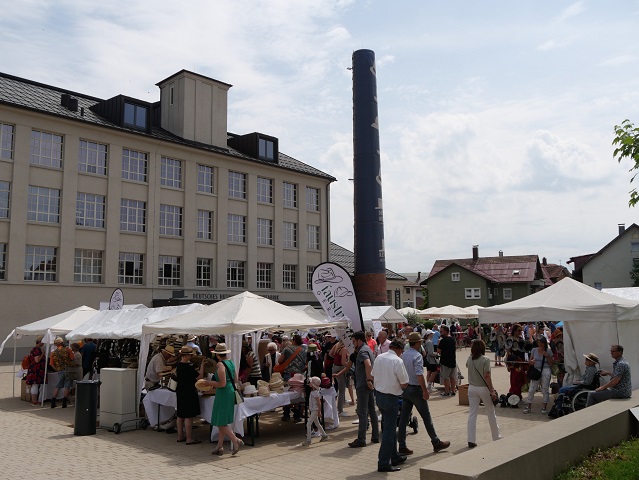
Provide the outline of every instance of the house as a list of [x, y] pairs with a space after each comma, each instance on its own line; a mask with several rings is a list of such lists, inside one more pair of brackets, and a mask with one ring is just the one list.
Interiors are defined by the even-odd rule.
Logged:
[[566, 277], [572, 277], [571, 273], [568, 268], [562, 265], [552, 264], [547, 263], [546, 257], [543, 257], [541, 263], [541, 267], [544, 274], [544, 278], [550, 280], [550, 284], [554, 284]]
[[[401, 304], [409, 298], [407, 295], [403, 295], [403, 288], [408, 279], [402, 275], [386, 269], [387, 293], [387, 304], [399, 309], [406, 305]], [[355, 270], [355, 257], [353, 252], [331, 241], [330, 246], [330, 261], [340, 265], [353, 277]]]
[[439, 307], [451, 304], [461, 307], [478, 305], [486, 307], [509, 302], [529, 295], [551, 284], [551, 280], [544, 275], [544, 271], [537, 255], [506, 256], [500, 251], [497, 257], [479, 257], [479, 246], [472, 246], [472, 258], [444, 260], [437, 260], [426, 279], [420, 284], [428, 287], [429, 306]]
[[425, 300], [423, 295], [424, 287], [420, 284], [424, 278], [421, 271], [416, 273], [401, 273], [399, 274], [406, 278], [406, 282], [402, 285], [400, 297], [400, 307], [395, 307], [398, 308], [410, 307], [418, 309], [422, 308]]
[[630, 273], [636, 265], [639, 265], [639, 226], [634, 223], [626, 229], [624, 224], [618, 224], [618, 235], [596, 253], [571, 258], [569, 262], [574, 262], [575, 277], [581, 279], [582, 283], [598, 289], [609, 288], [634, 287], [634, 281], [631, 277]]
[[105, 100], [0, 72], [0, 287], [4, 306], [0, 312], [0, 332], [84, 304], [96, 307], [109, 299], [115, 287], [123, 290], [126, 303], [156, 306], [178, 299], [208, 303], [248, 290], [284, 303], [309, 303], [315, 300], [309, 280], [315, 266], [330, 259], [329, 186], [336, 178], [283, 153], [280, 139], [258, 132], [239, 134], [226, 131], [229, 84], [183, 69], [157, 83], [160, 101], [150, 103], [121, 94]]

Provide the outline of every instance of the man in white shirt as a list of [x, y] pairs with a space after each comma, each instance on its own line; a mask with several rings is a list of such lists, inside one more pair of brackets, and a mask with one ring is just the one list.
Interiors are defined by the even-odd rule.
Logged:
[[406, 456], [401, 456], [398, 451], [396, 425], [399, 408], [399, 400], [403, 391], [408, 385], [409, 378], [401, 358], [404, 348], [404, 343], [399, 339], [395, 339], [390, 343], [388, 352], [379, 355], [375, 362], [371, 373], [374, 379], [375, 393], [378, 407], [382, 414], [382, 422], [385, 427], [382, 432], [381, 442], [378, 457], [378, 472], [392, 472], [401, 470], [397, 465], [406, 461]]
[[160, 351], [160, 352], [153, 356], [147, 367], [145, 378], [145, 388], [149, 389], [160, 382], [160, 374], [169, 359], [175, 359], [175, 351], [173, 346], [168, 345]]

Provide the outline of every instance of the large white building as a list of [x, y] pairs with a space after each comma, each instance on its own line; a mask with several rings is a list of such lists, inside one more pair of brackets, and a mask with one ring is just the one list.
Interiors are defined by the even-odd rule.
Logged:
[[329, 188], [335, 178], [280, 152], [278, 139], [261, 133], [238, 135], [227, 133], [227, 95], [230, 85], [184, 70], [159, 82], [160, 102], [150, 103], [123, 95], [104, 100], [0, 73], [0, 326], [0, 335], [5, 335], [14, 327], [85, 304], [95, 308], [109, 299], [114, 288], [122, 288], [126, 302], [156, 306], [173, 299], [210, 302], [247, 290], [286, 303], [310, 303], [315, 301], [308, 281], [314, 266], [330, 259]]

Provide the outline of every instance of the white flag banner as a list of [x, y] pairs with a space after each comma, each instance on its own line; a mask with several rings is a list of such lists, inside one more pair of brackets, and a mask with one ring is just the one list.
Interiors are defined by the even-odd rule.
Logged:
[[357, 297], [353, 287], [352, 278], [344, 268], [337, 264], [330, 262], [326, 262], [319, 265], [314, 269], [312, 277], [313, 290], [316, 297], [325, 311], [332, 321], [343, 319], [350, 321], [350, 326], [353, 332], [364, 330], [362, 315]]

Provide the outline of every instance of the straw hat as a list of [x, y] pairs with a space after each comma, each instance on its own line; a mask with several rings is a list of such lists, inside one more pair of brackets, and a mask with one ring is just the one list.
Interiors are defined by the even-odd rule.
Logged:
[[184, 346], [179, 350], [180, 355], [192, 355], [195, 353], [193, 349], [194, 348], [192, 348], [188, 346]]
[[589, 353], [587, 354], [583, 354], [584, 357], [588, 360], [596, 364], [599, 364], [599, 360], [597, 355], [593, 353]]
[[280, 381], [284, 381], [283, 380], [281, 373], [277, 372], [273, 372], [271, 376], [270, 382]]
[[258, 391], [254, 385], [250, 384], [243, 389], [243, 395], [246, 396], [255, 396], [258, 392]]
[[215, 347], [213, 353], [222, 355], [225, 354], [231, 353], [231, 350], [227, 348], [225, 343], [218, 343]]
[[212, 386], [207, 385], [207, 380], [201, 379], [197, 381], [196, 380], [195, 387], [196, 389], [202, 392], [210, 392], [210, 391], [215, 389], [215, 387], [210, 387]]
[[268, 389], [269, 383], [263, 380], [258, 380], [257, 383], [258, 388], [261, 387], [267, 387]]
[[162, 376], [170, 375], [176, 372], [176, 368], [169, 366], [164, 366], [160, 372], [161, 377]]
[[64, 344], [64, 340], [60, 337], [56, 337], [54, 341], [54, 344], [57, 345]]
[[421, 342], [422, 340], [422, 338], [419, 332], [411, 332], [408, 336], [408, 342], [410, 343], [417, 342]]
[[261, 385], [258, 389], [258, 395], [263, 396], [269, 396], [270, 394], [268, 387], [262, 386]]
[[175, 348], [171, 345], [167, 345], [166, 347], [162, 349], [162, 352], [165, 352], [171, 356], [175, 356]]
[[37, 336], [35, 342], [37, 343], [41, 343], [43, 339], [43, 337], [44, 336], [41, 335]]

